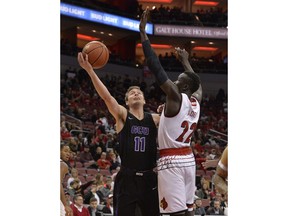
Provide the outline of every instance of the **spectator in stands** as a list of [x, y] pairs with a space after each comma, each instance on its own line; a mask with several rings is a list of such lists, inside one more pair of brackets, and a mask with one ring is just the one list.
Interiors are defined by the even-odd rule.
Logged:
[[83, 199], [82, 195], [78, 194], [76, 194], [73, 198], [73, 203], [69, 206], [72, 208], [73, 212], [73, 216], [90, 216], [88, 209], [83, 205]]
[[210, 191], [209, 190], [209, 186], [208, 181], [207, 183], [206, 181], [202, 183], [202, 187], [201, 188], [196, 190], [196, 193], [195, 191], [196, 196], [202, 199], [207, 199], [209, 196]]
[[68, 190], [70, 187], [70, 183], [75, 180], [78, 180], [80, 186], [82, 184], [81, 180], [79, 178], [78, 170], [76, 168], [72, 168], [71, 171], [71, 175], [68, 179], [67, 182], [67, 186]]
[[89, 163], [89, 165], [85, 167], [89, 167], [97, 169], [98, 167], [96, 163], [93, 158], [88, 145], [84, 145], [84, 148], [82, 152], [80, 152], [79, 157], [80, 162], [84, 164], [85, 163]]
[[69, 142], [69, 146], [71, 150], [72, 151], [76, 153], [80, 152], [80, 150], [77, 139], [76, 138], [72, 136], [71, 138], [70, 136]]
[[98, 208], [98, 202], [96, 198], [92, 197], [90, 200], [89, 204], [88, 209], [90, 216], [100, 216], [102, 215], [98, 209], [97, 206]]
[[104, 185], [103, 179], [103, 175], [101, 173], [97, 173], [95, 177], [95, 181], [100, 185]]
[[66, 198], [68, 204], [69, 202], [69, 206], [72, 204], [71, 197], [68, 191], [65, 192], [65, 196]]
[[102, 152], [101, 154], [101, 158], [97, 160], [97, 164], [99, 169], [108, 169], [109, 171], [111, 164], [111, 162], [106, 159], [107, 152], [106, 154], [106, 152]]
[[220, 201], [215, 200], [213, 206], [214, 207], [209, 207], [207, 211], [206, 212], [207, 215], [224, 215], [224, 211], [220, 208]]
[[73, 179], [75, 180], [71, 181], [69, 186], [68, 193], [69, 193], [71, 197], [73, 197], [77, 194], [80, 184], [78, 179]]
[[107, 198], [106, 203], [102, 210], [103, 213], [108, 213], [112, 214], [114, 213], [113, 204], [113, 194], [109, 194], [108, 196], [108, 200]]
[[89, 203], [91, 199], [91, 198], [95, 198], [97, 200], [97, 204], [101, 204], [101, 202], [99, 194], [100, 193], [99, 190], [102, 186], [103, 188], [103, 184], [102, 184], [99, 182], [94, 181], [91, 185], [90, 189], [85, 193], [84, 194], [84, 202], [85, 204], [89, 204]]
[[70, 138], [71, 136], [71, 135], [67, 128], [65, 127], [67, 126], [61, 126], [61, 140], [65, 140]]
[[110, 155], [111, 159], [110, 161], [111, 163], [110, 170], [112, 174], [112, 171], [118, 169], [116, 168], [120, 167], [120, 164], [117, 160], [116, 155], [113, 151]]
[[105, 182], [104, 181], [104, 186], [99, 188], [99, 195], [101, 203], [104, 201], [104, 203], [107, 199], [109, 194], [113, 193], [112, 186], [112, 182], [113, 184], [112, 178], [109, 176], [107, 176]]
[[198, 197], [195, 201], [196, 207], [194, 214], [197, 215], [205, 215], [206, 213], [205, 209], [206, 208], [202, 207], [202, 200], [199, 198]]
[[97, 161], [101, 156], [102, 151], [103, 151], [101, 147], [95, 143], [92, 142], [91, 144], [90, 142], [89, 149], [94, 160], [94, 161], [98, 162]]

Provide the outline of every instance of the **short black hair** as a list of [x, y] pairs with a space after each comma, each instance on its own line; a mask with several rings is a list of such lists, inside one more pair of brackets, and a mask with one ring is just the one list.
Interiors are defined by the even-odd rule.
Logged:
[[189, 82], [191, 92], [193, 93], [198, 90], [198, 89], [200, 85], [200, 78], [196, 73], [189, 71], [184, 71], [183, 73], [187, 75], [191, 80], [191, 82]]

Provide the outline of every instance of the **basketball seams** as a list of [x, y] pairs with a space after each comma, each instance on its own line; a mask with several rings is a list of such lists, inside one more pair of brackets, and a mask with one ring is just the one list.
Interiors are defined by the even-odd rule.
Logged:
[[[88, 43], [87, 43], [82, 50], [82, 52], [89, 56], [89, 61], [93, 68], [96, 69], [102, 68], [102, 67], [106, 65], [109, 59], [109, 51], [107, 47], [102, 42], [96, 41], [92, 41]], [[98, 49], [101, 48], [101, 51]]]
[[[102, 47], [101, 53], [99, 55], [93, 63], [92, 66], [98, 61], [102, 54], [104, 49], [106, 48]], [[93, 51], [94, 51], [94, 50], [93, 49]]]

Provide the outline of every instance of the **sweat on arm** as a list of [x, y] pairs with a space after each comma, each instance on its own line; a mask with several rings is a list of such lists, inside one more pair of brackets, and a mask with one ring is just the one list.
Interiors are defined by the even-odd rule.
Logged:
[[152, 73], [155, 75], [157, 81], [160, 86], [168, 80], [168, 77], [161, 64], [157, 56], [154, 51], [153, 51], [149, 40], [146, 40], [142, 42], [143, 51], [146, 59], [147, 60], [147, 64]]

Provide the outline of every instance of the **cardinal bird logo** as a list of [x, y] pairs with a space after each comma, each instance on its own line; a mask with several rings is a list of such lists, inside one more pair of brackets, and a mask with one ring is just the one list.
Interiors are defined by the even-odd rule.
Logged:
[[160, 207], [164, 209], [164, 210], [168, 207], [168, 203], [166, 202], [165, 197], [161, 200], [160, 205]]

